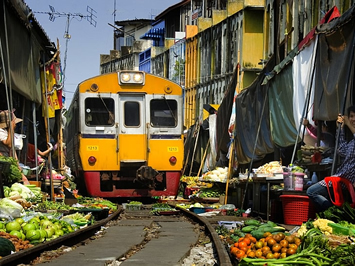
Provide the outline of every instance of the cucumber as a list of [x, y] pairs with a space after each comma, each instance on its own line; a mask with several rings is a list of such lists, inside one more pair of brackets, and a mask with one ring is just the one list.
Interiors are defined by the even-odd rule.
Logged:
[[258, 228], [258, 226], [250, 225], [248, 226], [246, 226], [241, 229], [241, 231], [245, 233], [249, 233], [253, 231], [253, 230], [257, 230]]
[[248, 226], [251, 225], [256, 226], [260, 226], [261, 224], [261, 222], [257, 220], [253, 219], [248, 219], [244, 221], [244, 224]]

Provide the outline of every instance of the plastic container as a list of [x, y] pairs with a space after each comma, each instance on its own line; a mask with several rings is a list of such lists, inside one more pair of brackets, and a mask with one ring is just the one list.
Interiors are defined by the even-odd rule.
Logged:
[[191, 211], [197, 214], [201, 213], [205, 213], [206, 211], [206, 209], [202, 207], [191, 207], [190, 210]]
[[293, 185], [293, 180], [292, 176], [290, 176], [288, 172], [284, 172], [284, 189], [285, 191], [289, 191], [294, 190]]
[[244, 224], [242, 222], [234, 221], [218, 221], [218, 225], [220, 226], [224, 226], [225, 227], [229, 230], [234, 229], [238, 227], [238, 223], [240, 225]]
[[308, 221], [309, 218], [315, 218], [315, 210], [313, 205], [310, 201], [308, 196], [296, 195], [281, 195], [280, 198], [282, 202], [283, 209], [284, 223], [287, 225], [300, 225], [304, 222]]
[[298, 172], [294, 173], [294, 179], [293, 177], [294, 185], [294, 190], [298, 191], [302, 191], [303, 190], [303, 186], [304, 178], [305, 174], [303, 173], [296, 173]]
[[141, 210], [142, 204], [126, 204], [125, 207], [126, 210], [133, 211]]
[[313, 172], [312, 179], [311, 177], [312, 184], [314, 184], [318, 182], [318, 178], [316, 172]]

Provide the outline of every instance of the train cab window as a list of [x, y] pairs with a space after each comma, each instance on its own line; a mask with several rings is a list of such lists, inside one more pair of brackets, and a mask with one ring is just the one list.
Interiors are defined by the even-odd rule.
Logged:
[[126, 127], [136, 127], [140, 126], [140, 107], [139, 102], [126, 101], [124, 104], [124, 123]]
[[94, 97], [96, 98], [86, 98], [85, 101], [85, 122], [87, 126], [113, 126], [115, 122], [115, 121], [114, 112], [115, 114], [114, 105], [114, 100], [111, 98], [104, 98], [100, 97], [98, 98]]
[[151, 116], [150, 118], [152, 127], [176, 127], [177, 125], [177, 104], [176, 100], [159, 99], [155, 99], [150, 102], [150, 112]]

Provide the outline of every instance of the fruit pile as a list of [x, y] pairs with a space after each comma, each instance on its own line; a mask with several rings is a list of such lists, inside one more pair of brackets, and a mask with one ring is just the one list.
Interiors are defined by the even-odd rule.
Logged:
[[240, 238], [231, 248], [231, 252], [237, 259], [241, 259], [245, 257], [254, 258], [274, 259], [283, 258], [296, 253], [298, 247], [301, 243], [301, 239], [292, 235], [286, 235], [281, 232], [275, 233], [265, 232], [264, 237], [258, 240], [250, 234], [246, 234], [244, 238]]

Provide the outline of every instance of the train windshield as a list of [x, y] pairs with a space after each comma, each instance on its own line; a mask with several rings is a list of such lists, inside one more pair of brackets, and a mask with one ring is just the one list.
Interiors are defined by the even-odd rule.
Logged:
[[150, 102], [150, 110], [151, 118], [150, 116], [151, 126], [154, 127], [176, 127], [177, 125], [177, 101], [175, 100], [159, 99], [155, 99]]
[[85, 101], [85, 122], [87, 126], [113, 126], [115, 121], [114, 112], [115, 114], [114, 105], [114, 100], [111, 98], [106, 98], [98, 97], [100, 98], [94, 97], [96, 98], [86, 98]]

